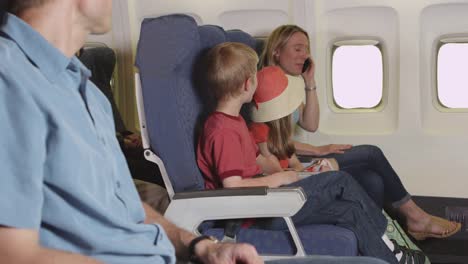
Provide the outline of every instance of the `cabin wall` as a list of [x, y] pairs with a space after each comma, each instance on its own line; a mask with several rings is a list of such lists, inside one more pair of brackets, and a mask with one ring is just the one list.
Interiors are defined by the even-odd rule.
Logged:
[[[446, 36], [468, 36], [468, 1], [426, 0], [397, 1], [383, 0], [289, 0], [238, 0], [234, 1], [220, 0], [114, 0], [114, 29], [104, 36], [91, 36], [90, 41], [104, 42], [118, 52], [116, 99], [127, 125], [134, 130], [138, 127], [133, 88], [133, 59], [139, 32], [139, 25], [143, 18], [175, 13], [185, 13], [191, 15], [201, 24], [216, 24], [228, 29], [241, 29], [255, 36], [265, 36], [278, 25], [292, 23], [302, 26], [310, 33], [312, 54], [316, 63], [316, 76], [321, 113], [320, 127], [317, 133], [300, 132], [299, 138], [315, 145], [334, 143], [371, 144], [380, 146], [412, 195], [424, 195], [468, 198], [468, 162], [464, 161], [465, 151], [468, 147], [468, 111], [444, 111], [436, 100], [436, 57], [439, 40]], [[382, 44], [383, 60], [385, 74], [382, 107], [369, 111], [339, 111], [333, 103], [331, 85], [331, 46], [336, 40], [363, 39], [377, 39]]]

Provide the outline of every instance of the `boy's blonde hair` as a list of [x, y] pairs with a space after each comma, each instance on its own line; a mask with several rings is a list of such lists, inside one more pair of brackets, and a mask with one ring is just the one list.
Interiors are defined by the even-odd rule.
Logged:
[[275, 60], [274, 52], [284, 47], [293, 34], [298, 32], [302, 33], [306, 36], [310, 47], [310, 42], [308, 33], [300, 27], [296, 25], [282, 25], [275, 29], [269, 36], [266, 42], [265, 47], [260, 57], [260, 68], [267, 66], [271, 66], [278, 65], [278, 61]]
[[269, 127], [269, 131], [267, 143], [268, 148], [271, 153], [279, 159], [289, 159], [295, 152], [295, 148], [292, 139], [292, 124], [291, 115], [287, 115], [287, 116], [271, 121], [264, 123]]
[[213, 99], [217, 102], [224, 99], [229, 96], [237, 96], [241, 92], [240, 88], [245, 81], [249, 78], [255, 78], [257, 69], [258, 57], [256, 53], [253, 49], [242, 43], [230, 42], [226, 42], [217, 45], [209, 51], [205, 58], [204, 71], [206, 88], [213, 97]]

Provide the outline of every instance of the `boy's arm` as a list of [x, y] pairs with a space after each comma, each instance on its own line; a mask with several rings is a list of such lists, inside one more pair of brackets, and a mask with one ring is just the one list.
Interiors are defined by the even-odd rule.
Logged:
[[[245, 178], [245, 179], [240, 176], [232, 176], [225, 178], [222, 182], [224, 188], [245, 187], [266, 186], [273, 188], [292, 183], [299, 180], [297, 172], [293, 171], [281, 171], [265, 176], [261, 177], [249, 178]], [[258, 164], [264, 164], [270, 162], [261, 154], [257, 157], [256, 162]]]
[[[274, 173], [283, 171], [283, 170], [276, 156], [272, 154], [269, 150], [266, 142], [256, 144], [259, 146], [260, 154], [256, 161], [257, 163], [261, 168], [264, 173], [268, 174], [272, 174]], [[263, 156], [264, 158], [260, 157]]]
[[275, 188], [281, 186], [290, 184], [299, 180], [298, 175], [296, 171], [284, 171], [278, 172], [273, 174], [261, 177], [243, 179], [241, 176], [231, 176], [223, 180], [223, 188], [245, 187], [266, 186], [271, 188]]
[[35, 263], [39, 264], [46, 263], [89, 264], [97, 264], [101, 262], [88, 257], [57, 250], [48, 249], [40, 246], [39, 241], [39, 236], [37, 230], [21, 229], [0, 226], [0, 257], [2, 263], [17, 264], [23, 264]]
[[[242, 139], [236, 131], [229, 130], [225, 130], [218, 133], [210, 139], [213, 143], [210, 146], [208, 155], [214, 157], [214, 168], [216, 168], [216, 173], [222, 181], [224, 188], [236, 187], [263, 186], [276, 187], [289, 184], [298, 180], [299, 179], [297, 173], [293, 171], [286, 171], [276, 173], [263, 177], [244, 179], [240, 176], [240, 169], [243, 167], [242, 162], [238, 162], [239, 157], [247, 156], [253, 158], [253, 156], [246, 154], [242, 144]], [[260, 154], [256, 159], [256, 164], [266, 164], [268, 161]], [[230, 175], [226, 177], [219, 176], [226, 173], [227, 171]], [[252, 144], [256, 144], [253, 141]], [[238, 171], [239, 175], [236, 175]]]

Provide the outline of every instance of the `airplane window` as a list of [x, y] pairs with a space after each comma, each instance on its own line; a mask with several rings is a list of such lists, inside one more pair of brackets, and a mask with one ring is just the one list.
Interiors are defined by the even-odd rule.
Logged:
[[439, 102], [443, 107], [450, 108], [468, 108], [468, 43], [447, 43], [440, 46], [437, 61], [437, 94]]
[[334, 100], [337, 106], [344, 109], [367, 108], [373, 108], [379, 105], [382, 100], [383, 88], [383, 64], [382, 53], [378, 46], [374, 45], [342, 45], [336, 47], [332, 56], [332, 88]]

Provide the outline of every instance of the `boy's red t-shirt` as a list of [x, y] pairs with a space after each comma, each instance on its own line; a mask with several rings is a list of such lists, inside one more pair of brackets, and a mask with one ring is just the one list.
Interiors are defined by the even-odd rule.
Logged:
[[247, 127], [245, 120], [240, 116], [233, 116], [220, 112], [214, 112], [209, 116], [204, 125], [204, 128], [199, 140], [197, 148], [197, 163], [205, 178], [205, 188], [210, 189], [223, 188], [222, 181], [227, 178], [233, 176], [240, 176], [243, 178], [250, 178], [261, 173], [261, 169], [256, 163], [256, 159], [259, 154], [257, 146]]
[[[266, 143], [268, 140], [269, 130], [270, 130], [268, 126], [264, 123], [254, 123], [250, 124], [249, 129], [254, 139], [256, 144], [262, 143]], [[280, 160], [279, 160], [281, 168], [285, 169], [289, 167], [289, 160], [287, 159], [282, 159]]]

